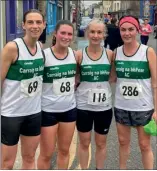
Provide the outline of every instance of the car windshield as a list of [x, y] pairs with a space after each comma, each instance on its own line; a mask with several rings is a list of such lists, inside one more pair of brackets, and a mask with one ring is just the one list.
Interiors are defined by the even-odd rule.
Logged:
[[86, 20], [82, 20], [81, 25], [85, 26], [89, 24], [88, 23], [92, 20], [90, 19], [84, 19]]

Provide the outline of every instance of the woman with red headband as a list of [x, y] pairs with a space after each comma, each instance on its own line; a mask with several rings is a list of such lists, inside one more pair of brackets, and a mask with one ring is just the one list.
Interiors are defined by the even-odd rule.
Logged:
[[131, 126], [135, 127], [137, 131], [139, 144], [142, 156], [142, 160], [144, 169], [153, 169], [153, 155], [151, 147], [150, 136], [145, 133], [143, 127], [145, 125], [153, 118], [157, 121], [157, 117], [156, 113], [157, 109], [157, 98], [156, 84], [157, 80], [156, 71], [156, 54], [152, 48], [142, 44], [139, 44], [135, 37], [138, 35], [139, 29], [139, 23], [137, 18], [130, 16], [126, 16], [121, 18], [119, 22], [120, 32], [124, 45], [118, 48], [117, 48], [115, 56], [115, 68], [117, 77], [115, 99], [115, 117], [117, 124], [117, 129], [120, 147], [119, 146], [120, 154], [120, 169], [126, 169], [126, 165], [130, 150], [130, 142]]

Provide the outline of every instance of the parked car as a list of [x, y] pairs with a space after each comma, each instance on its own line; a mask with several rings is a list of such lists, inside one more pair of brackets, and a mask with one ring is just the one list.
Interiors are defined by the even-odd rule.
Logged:
[[78, 29], [78, 37], [84, 37], [84, 33], [89, 23], [92, 19], [88, 18], [84, 19], [81, 21], [81, 24]]

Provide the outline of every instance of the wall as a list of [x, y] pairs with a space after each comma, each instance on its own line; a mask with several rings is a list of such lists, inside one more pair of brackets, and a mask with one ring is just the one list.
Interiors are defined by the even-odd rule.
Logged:
[[47, 24], [47, 31], [46, 29], [47, 33], [48, 34], [49, 34], [53, 32], [56, 24], [57, 14], [57, 2], [54, 0], [47, 0], [46, 12]]
[[6, 9], [6, 40], [7, 42], [16, 38], [17, 37], [22, 37], [24, 33], [22, 28], [22, 24], [23, 14], [30, 9], [35, 8], [36, 8], [36, 1], [34, 0], [16, 1], [18, 0], [8, 0], [10, 1], [5, 1]]
[[1, 1], [1, 47], [0, 48], [2, 49], [6, 43], [6, 30], [5, 15], [5, 1]]

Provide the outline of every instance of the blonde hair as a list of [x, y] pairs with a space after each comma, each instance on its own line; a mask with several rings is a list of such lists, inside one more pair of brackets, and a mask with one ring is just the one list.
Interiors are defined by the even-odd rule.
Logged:
[[90, 26], [94, 24], [103, 24], [104, 26], [104, 38], [108, 37], [107, 36], [107, 28], [103, 21], [98, 19], [94, 19], [90, 21], [85, 31], [85, 35], [87, 38], [87, 33], [89, 29]]

